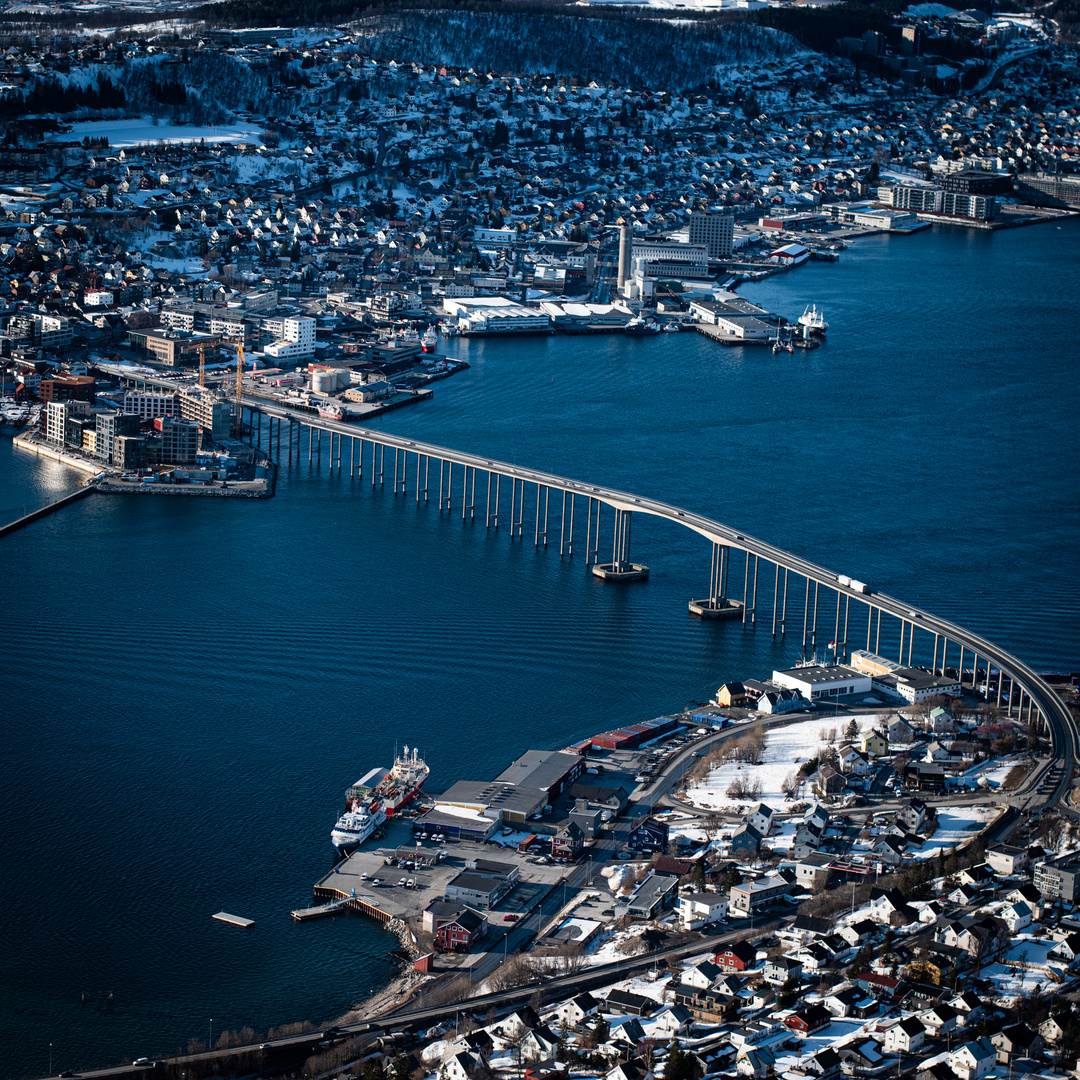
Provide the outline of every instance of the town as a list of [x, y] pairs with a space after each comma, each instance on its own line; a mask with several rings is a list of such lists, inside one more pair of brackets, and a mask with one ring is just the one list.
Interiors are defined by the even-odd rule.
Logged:
[[457, 334], [650, 333], [694, 328], [727, 346], [817, 347], [828, 325], [808, 296], [806, 317], [790, 320], [740, 298], [735, 286], [815, 259], [836, 260], [853, 238], [870, 233], [908, 234], [935, 222], [962, 228], [994, 228], [1057, 220], [1080, 209], [1075, 54], [1043, 19], [1022, 15], [982, 17], [934, 9], [815, 53], [773, 30], [743, 31], [739, 63], [720, 64], [704, 86], [637, 87], [571, 75], [507, 74], [386, 57], [369, 27], [300, 34], [284, 27], [223, 31], [180, 19], [158, 36], [120, 30], [88, 38], [57, 32], [33, 52], [13, 44], [0, 64], [6, 134], [0, 157], [4, 212], [0, 384], [5, 432], [88, 471], [205, 488], [230, 475], [255, 481], [238, 403], [246, 394], [348, 422], [431, 398], [431, 382], [465, 368], [446, 352]]

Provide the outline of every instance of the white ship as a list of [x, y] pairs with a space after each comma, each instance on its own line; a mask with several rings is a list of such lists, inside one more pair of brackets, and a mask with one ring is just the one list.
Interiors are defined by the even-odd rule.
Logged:
[[824, 318], [823, 311], [819, 312], [815, 305], [807, 307], [803, 314], [798, 320], [799, 325], [807, 328], [810, 333], [824, 335], [827, 331], [828, 325]]
[[386, 819], [385, 812], [380, 809], [371, 809], [365, 804], [357, 804], [339, 818], [331, 834], [332, 843], [339, 852], [348, 852], [362, 845]]
[[422, 352], [427, 353], [432, 352], [436, 347], [438, 340], [437, 335], [433, 328], [429, 326], [425, 331], [421, 338]]

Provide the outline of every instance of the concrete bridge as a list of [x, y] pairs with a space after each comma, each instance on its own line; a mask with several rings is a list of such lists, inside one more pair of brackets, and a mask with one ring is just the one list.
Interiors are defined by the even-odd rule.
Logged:
[[[638, 514], [664, 519], [701, 535], [711, 546], [711, 566], [705, 595], [688, 599], [689, 611], [705, 618], [739, 618], [743, 624], [770, 625], [772, 636], [801, 633], [802, 651], [815, 650], [821, 634], [841, 662], [855, 649], [880, 650], [882, 618], [899, 624], [899, 664], [921, 663], [932, 671], [956, 668], [962, 687], [970, 663], [972, 691], [978, 684], [980, 663], [984, 667], [989, 699], [1012, 715], [1048, 731], [1054, 764], [1046, 770], [1038, 793], [1047, 804], [1062, 802], [1068, 794], [1078, 749], [1078, 731], [1068, 708], [1044, 679], [1012, 654], [964, 628], [703, 515], [661, 501], [321, 417], [312, 411], [250, 397], [243, 399], [254, 441], [280, 460], [283, 424], [287, 426], [285, 455], [320, 459], [324, 432], [331, 464], [382, 487], [390, 483], [394, 494], [424, 502], [437, 501], [439, 512], [460, 513], [463, 519], [484, 519], [486, 528], [509, 528], [511, 538], [531, 535], [535, 546], [558, 546], [560, 557], [582, 556], [595, 575], [613, 582], [647, 578], [648, 566], [631, 560], [632, 519]], [[995, 694], [989, 694], [991, 668], [999, 672]]]

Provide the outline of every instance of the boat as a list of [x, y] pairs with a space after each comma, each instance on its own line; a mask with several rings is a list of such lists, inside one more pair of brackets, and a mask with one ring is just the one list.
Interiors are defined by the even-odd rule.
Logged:
[[824, 318], [823, 310], [819, 312], [815, 305], [807, 307], [803, 314], [798, 320], [799, 325], [805, 327], [812, 333], [824, 335], [827, 331], [828, 325]]
[[438, 338], [436, 333], [433, 328], [429, 326], [425, 331], [421, 338], [422, 351], [425, 353], [432, 352], [437, 344]]
[[402, 755], [396, 755], [393, 766], [390, 770], [380, 767], [372, 769], [345, 792], [346, 811], [339, 819], [331, 835], [332, 842], [339, 851], [352, 850], [364, 843], [383, 823], [401, 810], [418, 795], [431, 771], [415, 748], [404, 746]]
[[341, 421], [345, 416], [344, 409], [339, 405], [329, 402], [322, 402], [317, 406], [318, 415], [322, 418]]
[[630, 336], [650, 336], [660, 333], [660, 327], [654, 320], [645, 320], [638, 316], [630, 320], [625, 327], [625, 333]]
[[669, 333], [674, 332], [678, 332], [682, 329], [678, 323], [670, 322], [662, 326], [662, 330]]
[[331, 834], [331, 840], [335, 848], [342, 853], [347, 853], [361, 846], [386, 820], [385, 812], [380, 809], [370, 809], [366, 804], [358, 804], [346, 811], [337, 821]]

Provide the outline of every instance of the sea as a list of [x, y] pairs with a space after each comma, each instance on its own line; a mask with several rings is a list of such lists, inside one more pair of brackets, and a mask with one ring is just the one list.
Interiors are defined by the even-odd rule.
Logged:
[[[289, 916], [333, 862], [329, 833], [350, 782], [414, 744], [430, 764], [433, 791], [462, 778], [489, 779], [527, 748], [549, 748], [708, 700], [726, 679], [767, 675], [800, 659], [801, 632], [772, 637], [769, 616], [753, 627], [692, 619], [686, 601], [709, 587], [709, 543], [668, 523], [635, 517], [631, 554], [651, 566], [648, 583], [609, 585], [589, 576], [583, 559], [534, 545], [528, 499], [523, 539], [402, 496], [331, 468], [326, 439], [322, 461], [283, 463], [275, 499], [264, 501], [94, 496], [0, 541], [3, 752], [0, 756], [0, 899], [8, 937], [0, 954], [0, 1077], [17, 1078], [167, 1053], [228, 1031], [331, 1018], [364, 1000], [393, 974], [392, 937], [357, 916], [297, 925]], [[768, 348], [725, 348], [696, 333], [449, 341], [446, 350], [472, 366], [437, 386], [433, 400], [386, 415], [380, 426], [396, 433], [666, 500], [715, 518], [980, 632], [1041, 670], [1080, 670], [1080, 499], [1076, 459], [1080, 422], [1076, 298], [1080, 293], [1080, 220], [995, 233], [936, 226], [917, 235], [857, 239], [835, 264], [811, 263], [740, 291], [792, 320], [815, 302], [830, 323], [826, 345], [775, 357]], [[0, 515], [7, 521], [74, 488], [82, 476], [0, 442]], [[212, 920], [220, 909], [255, 920], [246, 930]]]

